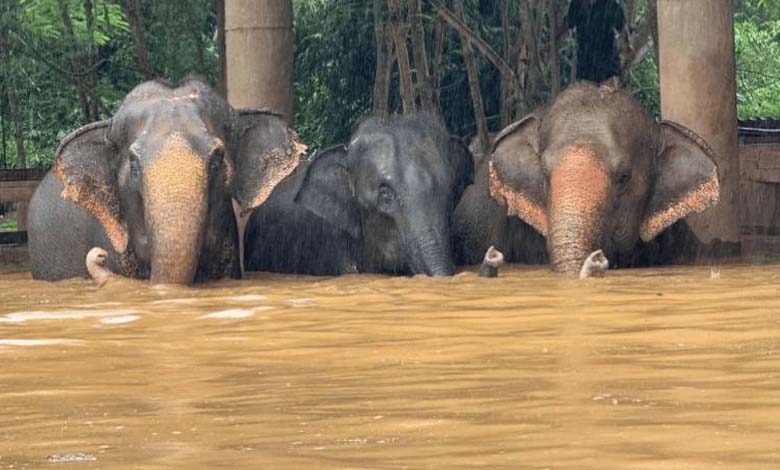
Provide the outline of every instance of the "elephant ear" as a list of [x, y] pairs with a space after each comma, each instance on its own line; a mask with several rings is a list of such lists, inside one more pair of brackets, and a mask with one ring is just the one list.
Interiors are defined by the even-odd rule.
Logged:
[[281, 116], [266, 110], [240, 110], [237, 125], [235, 130], [237, 146], [232, 153], [233, 160], [232, 195], [240, 207], [240, 213], [243, 215], [265, 202], [275, 187], [300, 164], [300, 155], [306, 151], [306, 146], [299, 141], [296, 133], [287, 127]]
[[446, 157], [451, 168], [453, 169], [455, 178], [455, 204], [457, 204], [466, 188], [474, 182], [474, 159], [466, 145], [458, 137], [450, 137]]
[[330, 223], [354, 239], [360, 238], [360, 223], [359, 212], [349, 175], [347, 163], [347, 150], [342, 144], [319, 151], [307, 166], [294, 200], [305, 207], [319, 217]]
[[718, 175], [713, 152], [706, 142], [692, 131], [681, 125], [667, 121], [661, 121], [660, 126], [662, 144], [657, 159], [654, 182], [651, 190], [651, 194], [640, 229], [641, 239], [646, 242], [652, 240], [662, 231], [677, 221], [694, 212], [701, 212], [718, 202], [720, 193]]
[[128, 244], [128, 227], [121, 213], [120, 198], [114, 169], [116, 149], [106, 138], [111, 122], [107, 120], [86, 125], [71, 133], [63, 139], [55, 154], [53, 172], [65, 184], [61, 197], [74, 203], [95, 216], [103, 228], [113, 247], [118, 253], [124, 253]]
[[506, 206], [508, 216], [516, 215], [546, 237], [548, 231], [548, 220], [546, 211], [547, 199], [546, 181], [539, 153], [539, 131], [540, 121], [533, 113], [507, 127], [496, 137], [489, 163], [489, 187], [491, 196], [500, 204]]

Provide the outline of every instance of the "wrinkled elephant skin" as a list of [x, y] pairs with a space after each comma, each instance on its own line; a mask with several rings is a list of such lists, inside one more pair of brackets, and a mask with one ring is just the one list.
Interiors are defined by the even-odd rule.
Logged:
[[[508, 259], [515, 262], [524, 252], [535, 253], [539, 247], [537, 239], [527, 233], [532, 228], [536, 236], [546, 237], [546, 252], [554, 271], [574, 276], [578, 273], [588, 254], [599, 248], [618, 265], [650, 264], [682, 258], [696, 241], [681, 220], [689, 214], [702, 211], [717, 203], [719, 196], [718, 176], [711, 150], [704, 140], [685, 127], [668, 121], [655, 122], [633, 98], [612, 86], [581, 82], [564, 91], [548, 109], [532, 114], [509, 126], [498, 135], [489, 158], [478, 172], [477, 183], [468, 189], [456, 212], [456, 238], [462, 261], [473, 262], [491, 244], [506, 252], [510, 248]], [[521, 247], [507, 247], [507, 240], [517, 240], [517, 233], [523, 233]], [[520, 227], [510, 228], [510, 220], [522, 220]]]
[[265, 204], [252, 215], [247, 228], [245, 264], [249, 270], [274, 271], [322, 275], [367, 272], [401, 274], [452, 275], [454, 268], [451, 241], [451, 219], [454, 208], [464, 189], [472, 180], [472, 159], [466, 147], [458, 140], [451, 137], [434, 116], [408, 115], [385, 118], [370, 118], [362, 122], [346, 146], [336, 146], [319, 152], [308, 164], [282, 183]]
[[55, 156], [54, 168], [44, 179], [32, 199], [29, 215], [29, 248], [34, 279], [53, 280], [88, 275], [83, 260], [89, 249], [95, 246], [107, 248], [107, 268], [123, 276], [149, 279], [155, 284], [185, 284], [227, 276], [240, 277], [237, 233], [232, 201], [238, 200], [242, 211], [249, 211], [263, 202], [274, 186], [297, 166], [299, 160], [297, 139], [279, 117], [269, 112], [251, 111], [238, 112], [201, 81], [188, 79], [176, 87], [157, 81], [143, 83], [129, 93], [111, 119], [82, 127], [63, 139]]

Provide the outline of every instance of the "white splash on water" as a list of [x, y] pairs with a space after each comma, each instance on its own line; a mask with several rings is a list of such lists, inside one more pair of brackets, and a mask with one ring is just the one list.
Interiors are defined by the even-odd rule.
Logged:
[[237, 319], [252, 317], [255, 313], [272, 310], [274, 307], [266, 306], [259, 306], [249, 309], [231, 309], [214, 312], [204, 315], [198, 318], [205, 319]]
[[39, 346], [58, 345], [79, 343], [81, 340], [69, 339], [0, 339], [0, 346], [15, 346], [26, 347]]
[[137, 315], [139, 312], [132, 310], [115, 310], [111, 311], [97, 310], [54, 310], [52, 311], [20, 311], [10, 313], [0, 316], [0, 324], [5, 323], [15, 324], [24, 323], [28, 321], [61, 320], [77, 320], [89, 318], [98, 318], [113, 317], [131, 315]]
[[122, 315], [107, 317], [100, 319], [100, 323], [108, 325], [113, 325], [130, 323], [138, 320], [141, 316], [132, 314], [130, 315]]
[[181, 304], [187, 305], [192, 304], [199, 303], [202, 299], [194, 297], [188, 297], [186, 298], [179, 298], [167, 299], [159, 300], [151, 302], [151, 304], [157, 305], [174, 304], [176, 305]]
[[241, 295], [232, 297], [229, 297], [230, 300], [242, 302], [248, 302], [263, 301], [267, 299], [267, 296], [263, 295], [255, 294], [249, 294], [245, 295]]
[[299, 298], [295, 299], [289, 299], [284, 302], [292, 307], [298, 308], [305, 307], [314, 306], [314, 300], [316, 299], [310, 298]]

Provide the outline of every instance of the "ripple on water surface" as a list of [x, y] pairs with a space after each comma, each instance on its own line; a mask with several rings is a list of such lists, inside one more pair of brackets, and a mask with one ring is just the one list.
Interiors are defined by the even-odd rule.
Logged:
[[160, 469], [220, 468], [329, 469], [345, 468], [538, 469], [706, 469], [775, 470], [780, 468], [780, 301], [780, 267], [723, 267], [720, 279], [711, 280], [708, 267], [612, 271], [603, 279], [581, 282], [552, 275], [545, 267], [507, 267], [497, 279], [483, 279], [470, 271], [452, 278], [361, 276], [322, 278], [260, 274], [242, 282], [227, 280], [201, 286], [152, 288], [140, 282], [97, 289], [81, 280], [50, 284], [30, 281], [29, 275], [0, 275], [0, 467], [35, 468], [54, 466], [46, 456], [89, 455], [100, 459], [66, 466]]

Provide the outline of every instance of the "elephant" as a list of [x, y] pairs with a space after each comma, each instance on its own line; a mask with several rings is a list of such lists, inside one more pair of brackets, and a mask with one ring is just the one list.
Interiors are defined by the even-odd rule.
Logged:
[[280, 116], [265, 110], [235, 110], [205, 83], [188, 77], [177, 86], [161, 81], [144, 82], [129, 92], [111, 119], [86, 125], [65, 137], [56, 152], [53, 166], [34, 193], [29, 210], [28, 244], [33, 278], [52, 281], [74, 277], [87, 277], [85, 257], [90, 248], [96, 246], [108, 248], [107, 269], [125, 277], [147, 279], [156, 284], [188, 284], [229, 276], [240, 277], [240, 244], [233, 204], [246, 211], [262, 204], [276, 185], [299, 165], [301, 145]]
[[490, 157], [479, 167], [475, 184], [468, 188], [455, 213], [455, 239], [461, 263], [477, 264], [488, 245], [495, 245], [513, 262], [533, 260], [551, 262], [553, 271], [576, 276], [588, 255], [598, 249], [617, 266], [633, 266], [680, 260], [699, 241], [681, 219], [716, 204], [719, 198], [719, 180], [712, 150], [702, 138], [683, 126], [669, 121], [656, 122], [634, 98], [610, 84], [579, 82], [564, 90], [549, 107], [530, 114], [504, 129], [495, 139]]
[[362, 273], [452, 275], [455, 269], [451, 245], [451, 218], [453, 210], [463, 191], [473, 180], [473, 159], [464, 144], [450, 135], [436, 117], [422, 113], [368, 118], [359, 124], [347, 146], [339, 145], [322, 150], [279, 185], [264, 205], [255, 211], [248, 222], [245, 263], [248, 270], [323, 275]]

